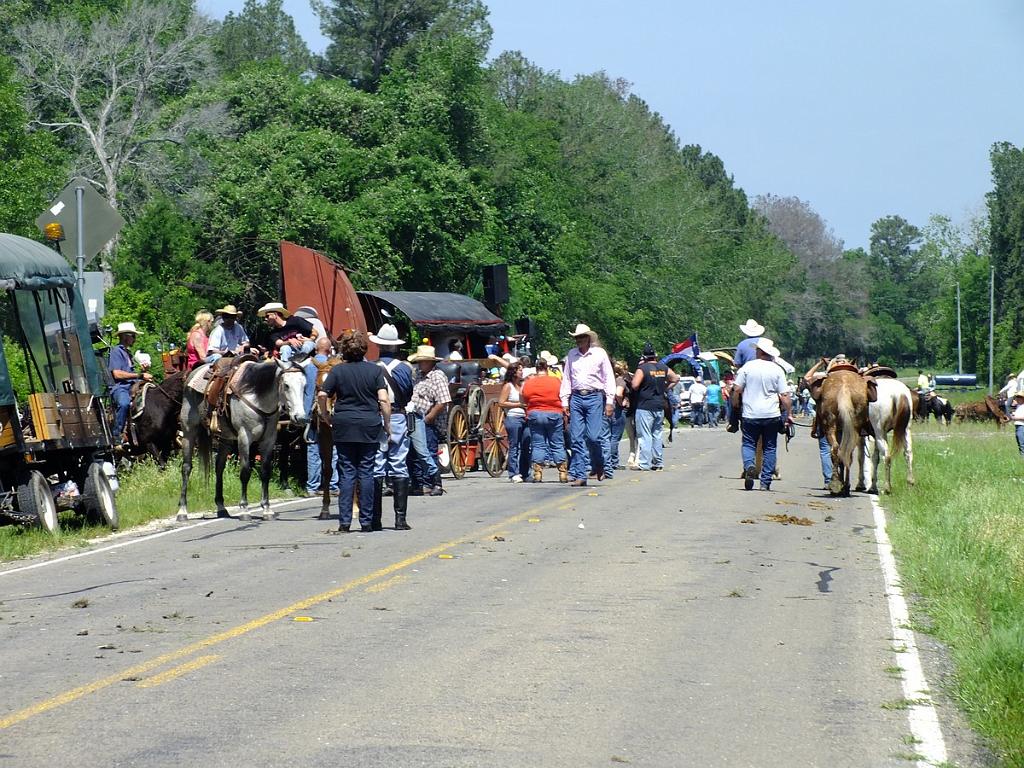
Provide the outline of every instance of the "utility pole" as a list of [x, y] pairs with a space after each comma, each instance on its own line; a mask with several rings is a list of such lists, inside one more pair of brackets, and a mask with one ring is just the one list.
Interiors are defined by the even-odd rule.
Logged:
[[957, 281], [956, 289], [957, 317], [957, 340], [958, 362], [958, 367], [957, 371], [958, 375], [963, 374], [962, 351], [961, 322], [961, 306], [960, 283]]
[[994, 347], [994, 267], [990, 267], [990, 312], [989, 335], [988, 386], [989, 394], [993, 395], [993, 383]]

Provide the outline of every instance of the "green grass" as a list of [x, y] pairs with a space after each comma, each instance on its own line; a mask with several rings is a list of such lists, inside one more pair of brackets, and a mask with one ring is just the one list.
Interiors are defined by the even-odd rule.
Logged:
[[[166, 470], [162, 472], [150, 461], [141, 462], [128, 471], [119, 473], [121, 486], [116, 496], [122, 531], [176, 513], [180, 487], [180, 473], [181, 461], [179, 456], [169, 462]], [[67, 547], [84, 547], [88, 540], [110, 533], [105, 526], [87, 524], [84, 517], [68, 512], [61, 514], [61, 531], [54, 535], [41, 529], [10, 525], [0, 527], [0, 562]], [[189, 509], [193, 512], [213, 510], [214, 482], [212, 472], [208, 484], [204, 479], [200, 468], [195, 467], [189, 485]], [[225, 499], [228, 506], [237, 504], [240, 497], [240, 484], [236, 465], [230, 462], [225, 472]], [[249, 503], [258, 506], [260, 494], [259, 476], [255, 472], [249, 484]], [[281, 497], [289, 493], [271, 481], [271, 498]]]
[[907, 593], [919, 596], [912, 611], [927, 617], [928, 630], [949, 647], [956, 669], [954, 689], [950, 692], [966, 712], [973, 726], [990, 740], [1006, 767], [1024, 768], [1024, 512], [1020, 504], [1024, 489], [1024, 462], [1019, 455], [1012, 429], [981, 425], [953, 426], [949, 431], [917, 427], [914, 434], [916, 488], [908, 488], [903, 482], [902, 461], [898, 460], [894, 495], [883, 499], [889, 518], [889, 528]]

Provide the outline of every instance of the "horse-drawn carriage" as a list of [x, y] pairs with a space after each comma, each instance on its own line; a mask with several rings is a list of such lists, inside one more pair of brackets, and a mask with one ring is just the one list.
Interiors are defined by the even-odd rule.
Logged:
[[459, 480], [469, 471], [480, 468], [497, 478], [505, 470], [508, 452], [508, 439], [504, 424], [504, 411], [496, 404], [502, 387], [501, 378], [492, 376], [494, 364], [485, 357], [488, 340], [506, 332], [508, 325], [477, 301], [460, 294], [437, 292], [366, 292], [358, 293], [363, 312], [372, 327], [393, 321], [400, 312], [422, 338], [429, 338], [442, 356], [448, 352], [450, 343], [458, 339], [462, 344], [468, 359], [442, 361], [437, 365], [448, 376], [451, 401], [440, 459], [443, 470], [449, 470]]
[[59, 528], [58, 511], [72, 508], [94, 522], [117, 528], [118, 516], [114, 495], [116, 481], [113, 465], [111, 432], [101, 397], [103, 387], [82, 299], [70, 266], [59, 254], [37, 242], [9, 234], [0, 234], [0, 315], [3, 319], [4, 344], [0, 346], [0, 516], [10, 522], [39, 525], [53, 532]]

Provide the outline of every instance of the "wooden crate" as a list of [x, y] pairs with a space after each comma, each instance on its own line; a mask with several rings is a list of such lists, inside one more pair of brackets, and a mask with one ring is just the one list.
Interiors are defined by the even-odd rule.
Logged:
[[32, 393], [28, 397], [34, 433], [36, 440], [60, 440], [64, 436], [60, 411], [58, 407], [57, 396], [50, 393]]
[[16, 443], [14, 431], [14, 406], [0, 406], [0, 449], [6, 448]]
[[78, 444], [86, 443], [93, 444], [102, 439], [104, 435], [101, 419], [99, 403], [94, 396], [81, 394], [59, 394], [56, 398], [64, 435], [69, 441]]

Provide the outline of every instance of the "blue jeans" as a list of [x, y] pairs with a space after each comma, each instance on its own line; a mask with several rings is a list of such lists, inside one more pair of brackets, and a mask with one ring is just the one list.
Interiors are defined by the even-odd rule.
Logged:
[[338, 497], [339, 517], [340, 525], [351, 525], [352, 520], [353, 500], [357, 486], [360, 509], [359, 520], [361, 527], [367, 528], [371, 527], [375, 493], [373, 472], [374, 462], [378, 447], [376, 443], [362, 443], [340, 442], [336, 443], [340, 480], [340, 488]]
[[727, 424], [731, 421], [732, 415], [732, 404], [730, 398], [724, 398], [725, 415], [725, 419]]
[[563, 419], [562, 414], [554, 411], [534, 411], [528, 414], [528, 423], [531, 435], [531, 461], [535, 464], [543, 464], [548, 463], [558, 465], [566, 460]]
[[1017, 425], [1015, 430], [1018, 446], [1022, 457], [1024, 457], [1024, 425]]
[[637, 465], [644, 470], [649, 470], [663, 465], [663, 434], [664, 412], [660, 410], [656, 411], [642, 409], [638, 408], [635, 417], [639, 446]]
[[619, 445], [625, 428], [626, 418], [624, 410], [617, 406], [611, 418], [606, 419], [609, 432], [609, 442], [604, 464], [606, 477], [612, 477], [614, 471], [619, 465]]
[[507, 415], [504, 422], [507, 434], [508, 442], [507, 473], [510, 478], [518, 475], [522, 476], [522, 464], [524, 437], [526, 425], [526, 419], [524, 415]]
[[776, 463], [776, 451], [781, 421], [780, 417], [773, 418], [755, 419], [743, 418], [741, 422], [742, 442], [741, 451], [744, 469], [756, 465], [756, 448], [758, 440], [763, 438], [762, 468], [760, 478], [761, 487], [770, 487], [772, 476]]
[[719, 403], [712, 403], [708, 402], [706, 405], [706, 424], [710, 427], [717, 427], [719, 419], [720, 407]]
[[[818, 438], [819, 446], [820, 460], [824, 483], [827, 486], [831, 481], [833, 472], [833, 468], [831, 454], [831, 449], [826, 435], [824, 435]], [[1021, 428], [1018, 426], [1018, 443], [1020, 443], [1021, 437]], [[1024, 445], [1020, 450], [1024, 455]]]
[[[322, 491], [321, 485], [322, 467], [320, 457], [319, 446], [314, 432], [312, 442], [307, 440], [307, 472], [306, 491], [312, 493]], [[330, 489], [332, 493], [337, 493], [339, 488], [338, 463], [338, 456], [336, 446], [332, 451], [332, 461], [333, 469], [330, 481]]]
[[678, 426], [679, 416], [679, 411], [678, 411], [680, 400], [678, 394], [673, 390], [669, 390], [667, 397], [670, 407], [670, 421], [673, 427]]
[[397, 478], [409, 478], [408, 457], [410, 446], [410, 441], [407, 425], [407, 419], [405, 414], [392, 412], [389, 428], [389, 438], [386, 451], [377, 451], [375, 462], [374, 476], [379, 479], [384, 477]]
[[410, 416], [411, 473], [412, 485], [417, 488], [421, 488], [425, 485], [433, 485], [433, 478], [438, 472], [438, 465], [436, 460], [438, 441], [436, 428], [432, 425], [427, 425], [421, 415]]
[[589, 394], [573, 393], [570, 398], [570, 418], [569, 429], [572, 454], [569, 470], [570, 479], [585, 481], [592, 469], [596, 471], [604, 468], [592, 466], [592, 457], [602, 459], [606, 453], [607, 436], [605, 432], [604, 403], [605, 397], [604, 392], [594, 392]]
[[704, 424], [704, 402], [702, 401], [699, 403], [691, 403], [691, 427], [700, 426]]
[[116, 444], [121, 442], [127, 421], [131, 404], [130, 391], [130, 385], [126, 384], [118, 384], [111, 388], [111, 395], [115, 408], [115, 416], [113, 432], [113, 439]]
[[286, 344], [280, 348], [279, 353], [280, 359], [285, 362], [290, 361], [294, 356], [299, 354], [308, 355], [312, 354], [316, 344], [311, 340], [303, 343], [299, 349], [293, 348], [290, 344]]

